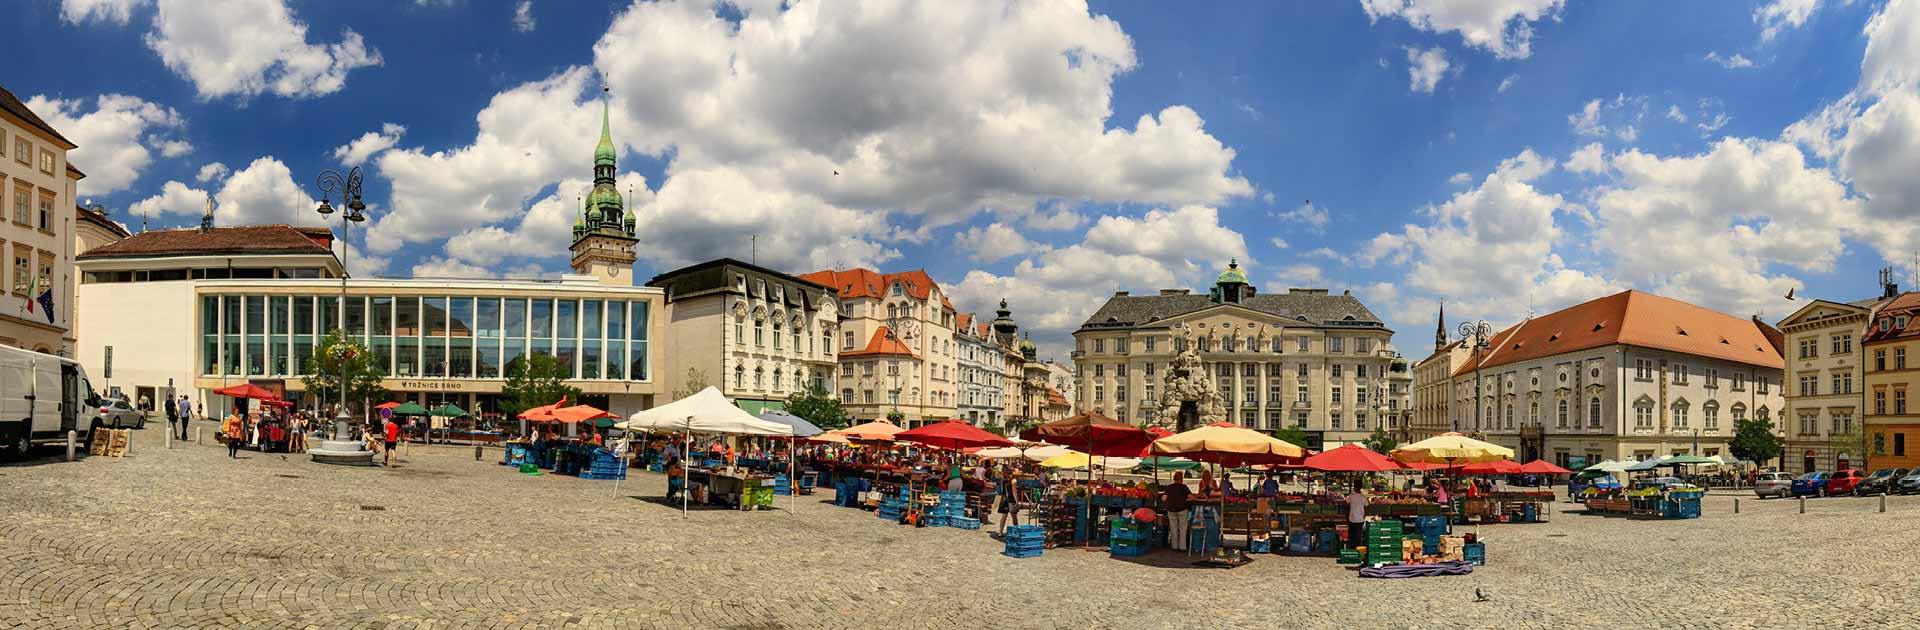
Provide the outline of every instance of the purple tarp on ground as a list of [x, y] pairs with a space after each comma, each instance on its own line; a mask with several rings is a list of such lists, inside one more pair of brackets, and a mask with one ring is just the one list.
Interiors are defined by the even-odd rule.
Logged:
[[1359, 571], [1359, 576], [1367, 578], [1403, 578], [1448, 575], [1461, 575], [1470, 574], [1473, 569], [1472, 563], [1464, 561], [1419, 565], [1388, 565], [1363, 567]]

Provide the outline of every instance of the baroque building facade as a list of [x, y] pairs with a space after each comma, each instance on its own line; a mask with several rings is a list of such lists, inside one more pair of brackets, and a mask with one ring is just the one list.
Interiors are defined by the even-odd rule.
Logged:
[[1308, 448], [1318, 449], [1363, 441], [1380, 423], [1394, 354], [1389, 346], [1392, 333], [1361, 301], [1347, 294], [1333, 295], [1324, 289], [1292, 289], [1280, 294], [1260, 294], [1234, 260], [1205, 295], [1195, 295], [1184, 289], [1161, 289], [1157, 295], [1134, 296], [1125, 291], [1117, 292], [1075, 332], [1074, 372], [1078, 380], [1077, 410], [1098, 412], [1132, 423], [1188, 427], [1213, 416], [1261, 431], [1297, 426], [1307, 433]]
[[1911, 398], [1920, 394], [1920, 293], [1909, 292], [1893, 297], [1877, 309], [1864, 336], [1862, 347], [1867, 356], [1864, 377], [1868, 399], [1865, 415], [1865, 469], [1920, 466], [1920, 403]]
[[1787, 363], [1785, 409], [1778, 417], [1783, 449], [1779, 470], [1798, 473], [1842, 469], [1863, 463], [1866, 454], [1860, 440], [1866, 418], [1865, 335], [1869, 321], [1883, 299], [1872, 299], [1843, 303], [1815, 299], [1777, 324], [1786, 336]]
[[843, 406], [850, 418], [860, 423], [897, 415], [904, 427], [954, 418], [958, 409], [955, 329], [958, 315], [942, 289], [922, 270], [884, 274], [857, 268], [841, 271], [827, 270], [806, 274], [799, 278], [834, 289], [839, 294], [838, 385]]
[[663, 350], [675, 359], [670, 372], [662, 376], [669, 392], [686, 396], [712, 385], [750, 413], [783, 408], [791, 396], [812, 387], [833, 394], [837, 354], [834, 342], [838, 328], [839, 309], [834, 291], [823, 285], [745, 262], [723, 258], [663, 273], [650, 280], [646, 286], [662, 288], [669, 308]]
[[1010, 417], [1017, 415], [1019, 382], [1024, 377], [1021, 368], [1024, 358], [1016, 348], [1018, 327], [1011, 317], [1011, 310], [1003, 299], [992, 321], [983, 321], [970, 313], [958, 315], [954, 335], [958, 418], [976, 426], [1006, 427]]
[[77, 182], [86, 175], [66, 160], [69, 151], [78, 147], [4, 88], [0, 86], [0, 218], [0, 256], [4, 263], [0, 270], [0, 306], [0, 344], [67, 357], [75, 357], [75, 215]]
[[1772, 422], [1785, 405], [1782, 387], [1784, 334], [1764, 323], [1730, 316], [1676, 300], [1637, 291], [1626, 291], [1523, 321], [1497, 333], [1451, 374], [1452, 399], [1447, 411], [1456, 430], [1484, 435], [1485, 439], [1514, 449], [1520, 460], [1547, 459], [1564, 467], [1577, 467], [1608, 459], [1643, 459], [1689, 452], [1705, 456], [1725, 454], [1737, 422], [1750, 417]]

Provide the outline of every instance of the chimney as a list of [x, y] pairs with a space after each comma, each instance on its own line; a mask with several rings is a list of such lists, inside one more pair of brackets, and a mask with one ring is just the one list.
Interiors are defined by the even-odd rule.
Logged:
[[1187, 289], [1172, 289], [1164, 288], [1159, 290], [1159, 295], [1163, 296], [1182, 295], [1186, 295], [1191, 292]]
[[1899, 294], [1899, 289], [1898, 284], [1893, 281], [1893, 267], [1883, 267], [1879, 272], [1879, 280], [1883, 290], [1882, 299], [1889, 299], [1895, 297]]
[[1113, 295], [1115, 297], [1127, 297], [1130, 295], [1129, 291], [1115, 291]]

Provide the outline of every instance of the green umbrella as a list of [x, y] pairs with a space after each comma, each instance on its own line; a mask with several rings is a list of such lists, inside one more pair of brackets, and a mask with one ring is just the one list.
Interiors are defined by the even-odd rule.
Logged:
[[416, 403], [409, 401], [398, 406], [392, 409], [392, 415], [428, 415], [430, 411]]
[[471, 414], [453, 404], [447, 403], [432, 409], [429, 413], [434, 416], [445, 417], [464, 417]]
[[1142, 460], [1138, 467], [1151, 470], [1186, 471], [1196, 470], [1200, 468], [1200, 463], [1185, 458], [1164, 456], [1157, 456]]
[[1723, 463], [1719, 459], [1685, 454], [1668, 457], [1660, 462], [1660, 467], [1679, 465], [1702, 464], [1719, 464]]

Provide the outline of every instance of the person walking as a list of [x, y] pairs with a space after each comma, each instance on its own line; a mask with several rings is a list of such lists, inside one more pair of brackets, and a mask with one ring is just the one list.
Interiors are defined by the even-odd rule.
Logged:
[[177, 407], [170, 398], [168, 399], [162, 399], [161, 404], [167, 419], [168, 431], [176, 431], [176, 423], [178, 419]]
[[245, 422], [237, 408], [223, 422], [222, 429], [228, 447], [230, 459], [237, 458], [237, 453], [245, 435]]
[[384, 428], [385, 447], [384, 458], [385, 465], [391, 466], [394, 452], [398, 444], [400, 429], [399, 425], [389, 417], [386, 421]]
[[193, 416], [193, 407], [186, 395], [181, 395], [180, 399], [175, 404], [169, 406], [177, 406], [177, 414], [179, 417], [178, 434], [178, 438], [183, 441], [187, 439], [188, 428]]

